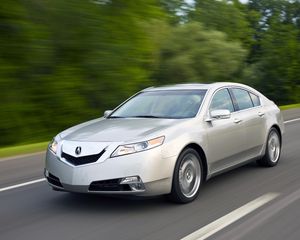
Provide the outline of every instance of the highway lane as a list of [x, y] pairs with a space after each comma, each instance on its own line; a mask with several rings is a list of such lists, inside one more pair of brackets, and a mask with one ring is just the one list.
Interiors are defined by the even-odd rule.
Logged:
[[283, 111], [282, 110], [283, 114], [284, 120], [288, 120], [295, 119], [300, 117], [300, 108], [296, 108], [298, 109], [291, 109]]
[[[300, 202], [297, 198], [294, 202], [283, 208], [278, 202], [285, 202], [300, 189], [300, 121], [287, 124], [281, 161], [276, 168], [259, 168], [254, 163], [224, 174], [212, 179], [205, 184], [198, 199], [193, 203], [186, 205], [178, 205], [167, 202], [161, 197], [148, 200], [115, 198], [54, 192], [43, 182], [3, 192], [0, 192], [0, 239], [63, 239], [180, 239], [258, 197], [268, 192], [279, 192], [280, 196], [270, 203], [214, 235], [209, 239], [233, 239], [237, 236], [241, 239], [300, 239], [300, 224], [298, 220], [300, 212], [298, 207]], [[18, 183], [22, 180], [30, 180], [41, 176], [41, 169], [44, 162], [40, 159], [34, 159], [30, 169], [24, 158], [21, 167], [16, 166], [15, 160], [0, 161], [0, 183], [4, 186], [11, 183]], [[255, 217], [263, 218], [266, 208], [273, 214], [256, 226], [255, 222], [259, 222]], [[28, 177], [25, 172], [19, 179], [18, 174], [22, 172], [23, 167], [27, 168]], [[39, 166], [39, 172], [32, 171], [33, 166]], [[2, 184], [5, 179], [6, 183]]]
[[37, 179], [43, 177], [43, 173], [45, 153], [38, 153], [40, 154], [28, 155], [19, 157], [12, 159], [4, 159], [0, 160], [0, 188]]

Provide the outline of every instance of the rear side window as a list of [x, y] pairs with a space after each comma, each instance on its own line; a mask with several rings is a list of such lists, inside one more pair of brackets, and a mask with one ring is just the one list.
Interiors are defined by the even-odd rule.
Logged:
[[254, 94], [250, 93], [249, 93], [253, 103], [254, 107], [259, 106], [260, 106], [260, 100], [258, 96]]
[[241, 89], [237, 88], [233, 88], [232, 90], [231, 88], [232, 94], [233, 94], [236, 101], [237, 107], [238, 105], [239, 110], [242, 110], [254, 107], [248, 91]]
[[229, 93], [227, 89], [221, 89], [214, 95], [212, 100], [211, 103], [210, 107], [210, 111], [215, 110], [228, 110], [231, 112], [235, 111], [233, 105], [232, 100]]

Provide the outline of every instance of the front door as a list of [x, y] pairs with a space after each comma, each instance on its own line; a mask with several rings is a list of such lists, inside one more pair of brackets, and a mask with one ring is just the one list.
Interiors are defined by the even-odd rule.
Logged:
[[230, 118], [224, 119], [211, 119], [207, 124], [208, 151], [207, 152], [208, 166], [211, 173], [219, 172], [224, 169], [234, 165], [241, 161], [243, 157], [242, 152], [246, 150], [246, 134], [242, 117], [237, 111], [236, 113], [231, 96], [227, 87], [219, 90], [213, 95], [208, 111], [208, 116], [212, 110], [221, 110], [228, 109], [231, 113]]

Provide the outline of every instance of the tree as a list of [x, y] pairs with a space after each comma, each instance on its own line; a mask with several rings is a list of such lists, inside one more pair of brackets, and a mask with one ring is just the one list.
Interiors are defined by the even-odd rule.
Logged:
[[5, 1], [1, 3], [0, 16], [1, 21], [0, 30], [1, 35], [0, 44], [0, 83], [1, 89], [5, 89], [1, 95], [1, 109], [0, 128], [2, 136], [0, 141], [0, 145], [12, 144], [24, 141], [28, 142], [49, 139], [54, 134], [67, 127], [92, 118], [100, 117], [105, 109], [114, 107], [121, 101], [141, 88], [151, 85], [150, 77], [159, 55], [159, 45], [164, 31], [167, 27], [167, 17], [159, 1], [154, 0], [138, 1], [124, 1], [120, 0], [102, 1], [80, 1], [76, 0], [64, 1], [58, 0], [44, 1], [32, 0], [24, 1]]
[[252, 76], [247, 75], [247, 83], [257, 88], [270, 98], [281, 104], [287, 104], [293, 102], [300, 102], [300, 43], [298, 37], [299, 33], [294, 25], [276, 21], [279, 19], [275, 17], [270, 21], [270, 25], [260, 42], [260, 57], [253, 66]]
[[224, 33], [211, 30], [206, 30], [200, 23], [189, 23], [173, 29], [169, 36], [164, 43], [162, 47], [159, 68], [156, 76], [159, 84], [187, 82], [202, 82], [206, 83], [216, 81], [220, 81], [233, 80], [233, 76], [240, 68], [244, 59], [246, 52], [238, 42], [233, 42], [229, 41]]
[[229, 39], [235, 41], [240, 41], [244, 47], [248, 48], [252, 43], [252, 30], [246, 16], [245, 10], [245, 6], [237, 0], [232, 1], [226, 0], [195, 0], [195, 10], [190, 12], [190, 19], [193, 21], [201, 22], [207, 29], [211, 29], [220, 31], [226, 33]]

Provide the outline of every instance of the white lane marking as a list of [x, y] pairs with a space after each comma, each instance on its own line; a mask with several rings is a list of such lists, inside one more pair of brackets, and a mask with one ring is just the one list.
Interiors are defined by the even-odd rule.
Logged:
[[181, 239], [182, 240], [202, 240], [206, 239], [214, 234], [219, 231], [245, 216], [255, 210], [279, 196], [279, 193], [267, 193], [235, 210], [224, 216], [205, 226], [194, 232]]
[[1, 192], [9, 190], [21, 187], [28, 185], [30, 185], [35, 183], [42, 182], [46, 180], [45, 178], [40, 178], [42, 179], [39, 179], [23, 183], [10, 186], [6, 187], [0, 189], [0, 193]]
[[299, 121], [300, 119], [300, 118], [295, 118], [297, 119], [293, 119], [285, 121], [284, 120], [285, 125], [287, 123], [296, 122], [294, 121]]

